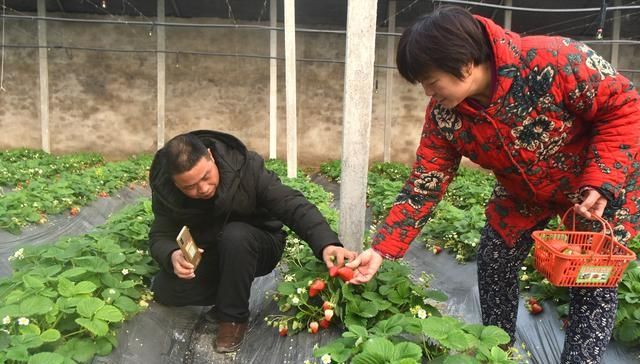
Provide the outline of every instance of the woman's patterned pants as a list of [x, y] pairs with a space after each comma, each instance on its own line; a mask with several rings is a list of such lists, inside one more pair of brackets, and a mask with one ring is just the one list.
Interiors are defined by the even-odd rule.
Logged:
[[[518, 273], [533, 244], [530, 232], [544, 228], [546, 222], [533, 228], [521, 236], [513, 248], [508, 247], [496, 231], [487, 224], [482, 231], [477, 261], [478, 282], [483, 324], [500, 326], [509, 334], [513, 343], [515, 339], [515, 331], [518, 308], [519, 296]], [[569, 324], [566, 330], [566, 336], [560, 364], [595, 364], [600, 363], [611, 336], [615, 320], [617, 305], [617, 288], [570, 288], [569, 292], [570, 298]]]

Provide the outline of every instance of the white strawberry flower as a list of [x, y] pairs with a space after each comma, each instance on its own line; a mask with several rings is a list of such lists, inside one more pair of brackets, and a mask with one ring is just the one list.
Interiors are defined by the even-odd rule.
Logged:
[[2, 323], [5, 325], [9, 324], [11, 321], [11, 320], [10, 316], [6, 316], [2, 319]]
[[127, 275], [129, 272], [129, 270], [125, 268], [123, 269], [121, 270], [123, 271], [121, 271], [123, 275]]
[[423, 309], [419, 309], [417, 313], [417, 317], [421, 319], [425, 319], [427, 316], [427, 312]]
[[29, 319], [24, 317], [22, 317], [18, 319], [18, 325], [25, 326], [29, 325]]
[[331, 356], [328, 354], [324, 354], [321, 358], [322, 363], [325, 364], [330, 364], [332, 361]]

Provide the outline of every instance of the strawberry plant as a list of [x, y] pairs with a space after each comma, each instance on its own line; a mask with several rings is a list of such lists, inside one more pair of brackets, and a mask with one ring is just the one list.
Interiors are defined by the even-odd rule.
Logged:
[[146, 180], [151, 157], [143, 156], [120, 162], [108, 163], [104, 165], [86, 169], [78, 173], [64, 172], [52, 180], [36, 179], [23, 188], [0, 198], [0, 228], [13, 233], [19, 233], [23, 227], [31, 223], [46, 223], [46, 214], [56, 214], [74, 207], [83, 206], [100, 196], [106, 196], [132, 182]]
[[14, 271], [13, 276], [0, 280], [0, 362], [15, 363], [19, 362], [40, 363], [83, 363], [91, 361], [94, 355], [107, 355], [117, 343], [116, 330], [124, 320], [145, 309], [152, 296], [143, 283], [158, 269], [146, 251], [149, 226], [152, 218], [150, 200], [124, 209], [95, 232], [80, 236], [63, 239], [51, 245], [21, 248], [10, 257]]
[[104, 163], [103, 159], [99, 154], [93, 153], [81, 153], [59, 156], [55, 156], [44, 153], [33, 154], [33, 159], [25, 158], [29, 155], [24, 155], [25, 159], [20, 158], [12, 162], [8, 161], [4, 161], [0, 166], [0, 185], [4, 185], [14, 187], [21, 189], [35, 179], [49, 179], [64, 172], [71, 173], [77, 173], [87, 168], [99, 165]]

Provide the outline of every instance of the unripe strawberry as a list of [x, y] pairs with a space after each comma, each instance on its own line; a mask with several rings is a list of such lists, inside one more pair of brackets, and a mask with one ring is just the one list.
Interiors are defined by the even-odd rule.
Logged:
[[328, 309], [324, 311], [324, 316], [326, 321], [331, 321], [332, 318], [334, 314], [334, 311], [332, 309]]
[[318, 332], [319, 326], [318, 322], [314, 321], [309, 324], [309, 332], [313, 334], [316, 334]]
[[334, 307], [334, 304], [329, 301], [325, 301], [322, 306], [323, 311], [324, 311], [335, 308]]

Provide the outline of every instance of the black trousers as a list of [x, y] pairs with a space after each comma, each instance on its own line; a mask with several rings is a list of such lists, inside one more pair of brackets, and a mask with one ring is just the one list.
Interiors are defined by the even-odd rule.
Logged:
[[215, 305], [218, 319], [224, 321], [246, 322], [249, 317], [249, 302], [251, 287], [254, 278], [269, 274], [280, 260], [284, 250], [286, 234], [281, 231], [265, 231], [243, 222], [232, 222], [226, 225], [216, 245], [206, 249], [193, 279], [181, 279], [172, 272], [161, 271], [154, 277], [151, 287], [157, 302], [170, 306], [180, 306], [195, 305], [204, 306]]
[[[500, 326], [509, 334], [513, 344], [515, 337], [519, 292], [518, 273], [533, 244], [531, 231], [544, 228], [546, 221], [521, 236], [513, 248], [508, 248], [497, 232], [487, 224], [481, 234], [477, 263], [478, 282], [483, 324]], [[566, 331], [564, 347], [560, 360], [560, 364], [600, 364], [610, 339], [615, 321], [617, 306], [617, 288], [569, 288], [570, 299], [569, 324]]]

